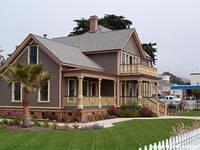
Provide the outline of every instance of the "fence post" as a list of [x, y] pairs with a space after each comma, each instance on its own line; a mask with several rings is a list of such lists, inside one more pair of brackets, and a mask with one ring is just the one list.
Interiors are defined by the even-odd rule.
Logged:
[[153, 150], [157, 150], [157, 143], [154, 143]]
[[149, 146], [149, 150], [153, 150], [153, 145], [151, 143]]

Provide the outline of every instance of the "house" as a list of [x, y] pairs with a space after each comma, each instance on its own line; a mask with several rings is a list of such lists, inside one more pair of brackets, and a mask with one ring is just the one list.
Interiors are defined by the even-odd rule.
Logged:
[[170, 95], [171, 85], [170, 80], [170, 76], [166, 75], [162, 75], [158, 76], [162, 79], [159, 80], [158, 89], [158, 94], [161, 96], [165, 96]]
[[[135, 29], [131, 29], [117, 30], [113, 31], [98, 24], [98, 20], [97, 16], [90, 16], [90, 30], [83, 34], [75, 36], [68, 36], [49, 39], [46, 37], [42, 37], [32, 34], [28, 35], [22, 43], [17, 48], [10, 58], [0, 69], [1, 73], [6, 73], [8, 66], [18, 62], [32, 64], [42, 63], [44, 70], [49, 72], [54, 77], [37, 91], [30, 94], [30, 107], [31, 115], [40, 118], [44, 117], [44, 112], [50, 112], [55, 115], [57, 115], [60, 120], [63, 119], [69, 121], [77, 111], [79, 112], [81, 121], [87, 121], [88, 115], [96, 113], [106, 112], [109, 107], [115, 106], [119, 107], [123, 105], [127, 105], [136, 102], [150, 109], [157, 114], [161, 113], [164, 114], [166, 109], [164, 104], [156, 99], [158, 82], [157, 69], [151, 66], [151, 57], [143, 50]], [[22, 110], [22, 97], [21, 84], [18, 82], [14, 82], [11, 88], [6, 85], [5, 81], [0, 78], [0, 110], [3, 111], [9, 109], [20, 111]]]

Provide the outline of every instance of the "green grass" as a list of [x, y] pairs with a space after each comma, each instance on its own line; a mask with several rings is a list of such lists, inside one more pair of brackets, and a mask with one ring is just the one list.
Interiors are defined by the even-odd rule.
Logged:
[[172, 115], [183, 116], [200, 116], [200, 111], [196, 110], [189, 111], [188, 109], [188, 111], [180, 112], [178, 112]]
[[169, 137], [172, 126], [182, 122], [186, 124], [191, 124], [192, 120], [180, 119], [168, 119], [164, 120], [133, 120], [125, 122], [116, 123], [114, 127], [110, 128], [96, 130], [90, 131], [57, 131], [35, 132], [9, 131], [4, 129], [0, 129], [0, 150], [13, 150], [11, 149], [18, 150], [80, 150], [78, 149], [85, 150], [136, 150], [140, 146], [156, 142], [159, 140], [165, 139]]

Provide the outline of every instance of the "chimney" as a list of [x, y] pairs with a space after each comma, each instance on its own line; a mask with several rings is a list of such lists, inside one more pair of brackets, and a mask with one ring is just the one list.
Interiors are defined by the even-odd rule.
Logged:
[[98, 17], [96, 16], [90, 16], [90, 32], [93, 33], [97, 31], [98, 25]]

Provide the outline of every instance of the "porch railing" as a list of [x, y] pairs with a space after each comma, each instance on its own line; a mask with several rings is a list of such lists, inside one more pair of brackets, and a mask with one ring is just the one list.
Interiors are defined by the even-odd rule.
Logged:
[[82, 101], [80, 102], [79, 101], [78, 97], [71, 97], [65, 96], [64, 99], [64, 106], [78, 106], [79, 102], [81, 105], [82, 102], [83, 107], [89, 107], [96, 106], [94, 107], [105, 106], [114, 106], [115, 104], [115, 97], [100, 97], [102, 98], [96, 97], [84, 97], [80, 100]]
[[155, 98], [151, 97], [144, 97], [140, 99], [139, 100], [137, 96], [133, 97], [135, 96], [124, 96], [122, 97], [121, 95], [121, 99], [122, 105], [129, 105], [135, 103], [140, 104], [145, 107], [149, 108], [153, 112], [158, 115], [164, 114], [162, 115], [167, 115], [167, 105], [163, 102], [162, 102]]
[[120, 67], [120, 73], [123, 74], [145, 74], [155, 76], [157, 76], [157, 69], [153, 67], [151, 67], [144, 65], [140, 64], [136, 65], [128, 64], [121, 64]]
[[122, 105], [129, 105], [135, 103], [139, 103], [138, 98], [137, 96], [123, 96], [119, 97], [121, 98]]

